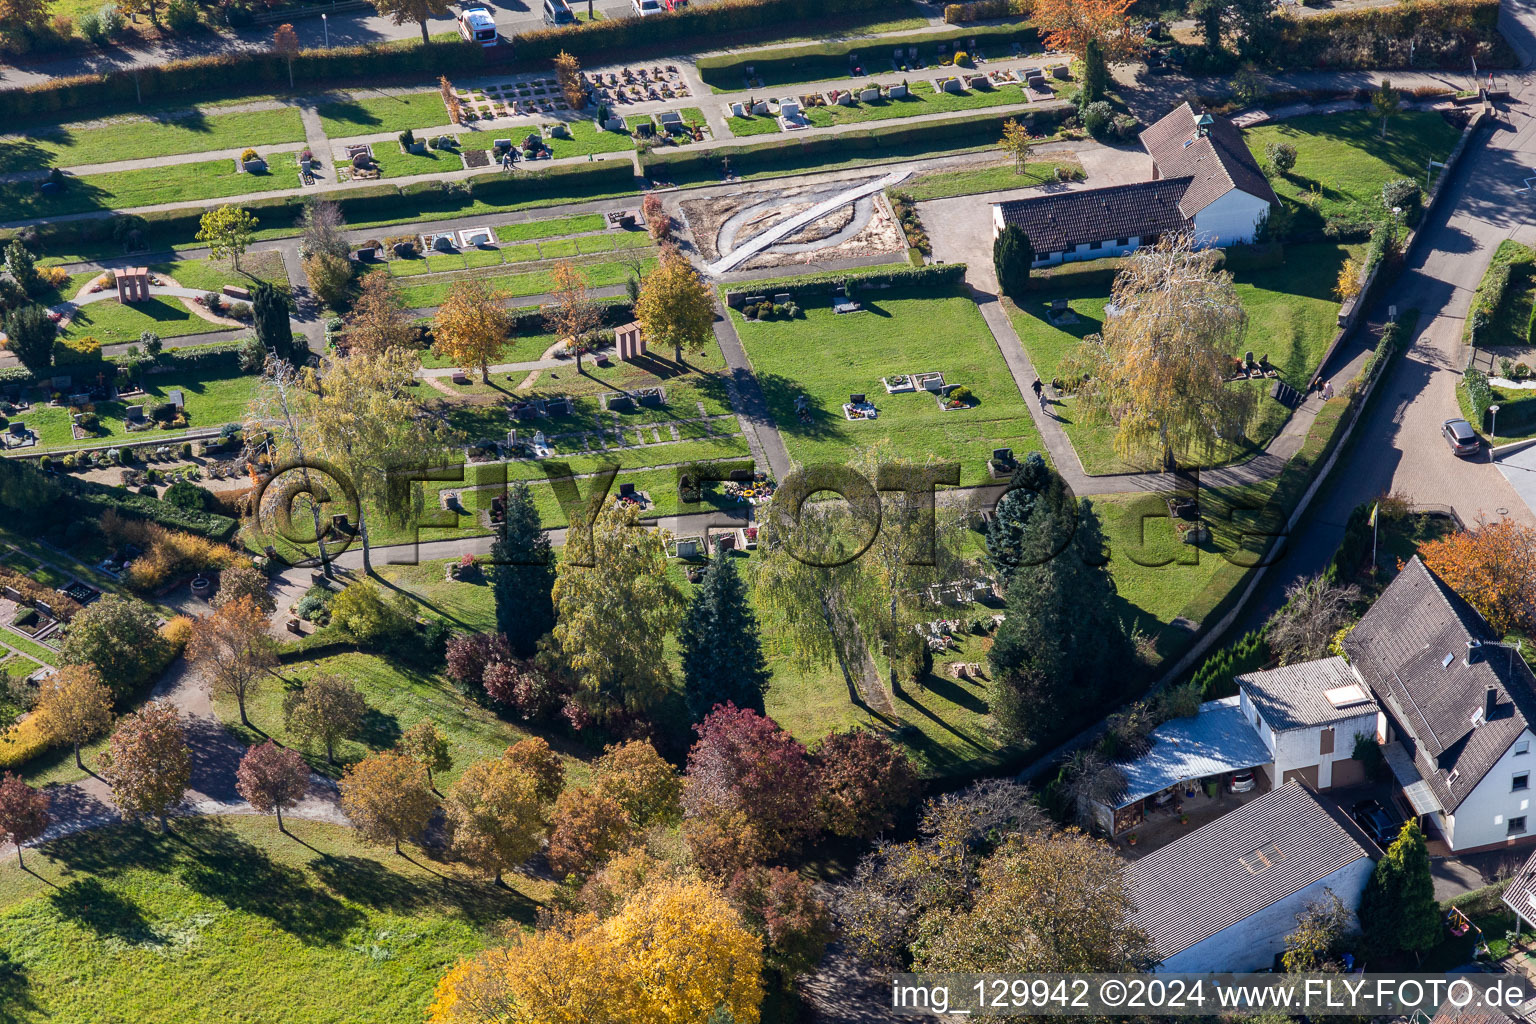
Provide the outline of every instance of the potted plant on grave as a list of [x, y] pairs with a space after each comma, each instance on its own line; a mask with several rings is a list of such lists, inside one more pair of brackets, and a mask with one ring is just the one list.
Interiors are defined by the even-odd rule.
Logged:
[[259, 174], [267, 172], [267, 162], [252, 148], [247, 148], [242, 152], [240, 160], [242, 168], [245, 173]]

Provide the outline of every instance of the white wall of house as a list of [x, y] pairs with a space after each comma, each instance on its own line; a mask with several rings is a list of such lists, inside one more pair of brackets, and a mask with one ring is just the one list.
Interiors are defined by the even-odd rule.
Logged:
[[[1446, 819], [1446, 836], [1452, 850], [1462, 850], [1502, 843], [1536, 835], [1536, 767], [1536, 741], [1527, 729]], [[1510, 821], [1525, 818], [1524, 828], [1511, 834]], [[1517, 776], [1525, 776], [1524, 788], [1516, 789]]]
[[1225, 247], [1235, 244], [1252, 242], [1260, 222], [1269, 209], [1269, 203], [1265, 200], [1233, 189], [1199, 212], [1194, 219], [1196, 237], [1204, 246]]
[[1161, 962], [1154, 971], [1175, 973], [1246, 972], [1269, 969], [1277, 955], [1284, 950], [1285, 937], [1296, 929], [1296, 916], [1310, 902], [1324, 896], [1324, 889], [1332, 889], [1352, 912], [1358, 909], [1362, 892], [1374, 868], [1374, 861], [1363, 856], [1348, 865]]
[[1086, 261], [1101, 258], [1123, 256], [1135, 251], [1140, 246], [1141, 240], [1139, 236], [1132, 236], [1126, 239], [1111, 239], [1102, 241], [1096, 249], [1092, 243], [1082, 243], [1072, 250], [1065, 252], [1037, 252], [1033, 267], [1052, 266], [1067, 262]]
[[[1247, 690], [1240, 690], [1242, 711], [1246, 720], [1254, 724], [1257, 733], [1273, 757], [1272, 763], [1264, 767], [1272, 786], [1283, 784], [1285, 773], [1317, 767], [1317, 789], [1329, 789], [1333, 784], [1333, 767], [1336, 762], [1352, 759], [1356, 734], [1375, 736], [1377, 711], [1333, 722], [1328, 726], [1312, 726], [1276, 732], [1251, 702]], [[1332, 729], [1332, 751], [1326, 755], [1321, 753], [1324, 729]]]

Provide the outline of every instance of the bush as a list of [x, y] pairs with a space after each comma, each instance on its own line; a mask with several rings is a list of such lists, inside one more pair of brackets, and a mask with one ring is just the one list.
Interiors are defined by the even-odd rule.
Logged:
[[193, 30], [198, 26], [197, 7], [189, 0], [170, 0], [165, 12], [165, 21], [168, 28], [175, 33], [184, 34]]
[[830, 273], [753, 282], [749, 288], [734, 288], [726, 290], [725, 297], [728, 306], [739, 309], [746, 297], [772, 291], [789, 291], [802, 306], [807, 298], [833, 295], [846, 282], [856, 291], [886, 287], [902, 289], [935, 288], [951, 285], [963, 279], [966, 269], [965, 264], [938, 264], [924, 267], [896, 267], [890, 270], [851, 278], [837, 273]]
[[118, 6], [114, 4], [106, 4], [97, 13], [99, 24], [105, 36], [109, 38], [115, 36], [125, 28], [125, 18]]
[[1499, 9], [1498, 0], [1422, 0], [1418, 2], [1281, 20], [1276, 42], [1264, 54], [1268, 62], [1276, 66], [1331, 68], [1467, 67], [1475, 56], [1481, 64], [1491, 64], [1491, 48], [1499, 39], [1496, 31]]
[[1401, 209], [1405, 223], [1413, 224], [1422, 205], [1422, 191], [1415, 181], [1408, 179], [1393, 179], [1382, 186], [1382, 200], [1384, 208], [1389, 211], [1395, 208]]
[[36, 716], [29, 716], [0, 734], [0, 768], [13, 768], [26, 763], [45, 751], [50, 746], [50, 739], [42, 730], [39, 720]]
[[1108, 138], [1112, 125], [1113, 111], [1109, 103], [1101, 100], [1090, 104], [1083, 110], [1082, 117], [1084, 128], [1095, 140], [1103, 141]]
[[55, 339], [53, 349], [53, 358], [55, 366], [75, 366], [101, 362], [101, 342], [93, 336], [70, 337], [60, 336]]

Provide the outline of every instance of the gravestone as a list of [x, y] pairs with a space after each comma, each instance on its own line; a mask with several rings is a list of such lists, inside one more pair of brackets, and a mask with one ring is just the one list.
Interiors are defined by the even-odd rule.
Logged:
[[888, 86], [888, 97], [892, 99], [906, 98], [909, 93], [908, 87], [905, 83]]
[[618, 327], [615, 332], [615, 339], [619, 360], [627, 362], [634, 361], [646, 354], [647, 347], [639, 322], [635, 321]]
[[865, 89], [861, 91], [859, 96], [860, 102], [867, 103], [878, 101], [881, 97], [880, 89], [877, 87]]
[[753, 102], [752, 107], [752, 114], [756, 116], [768, 115], [769, 111], [769, 106], [767, 100], [758, 100]]
[[129, 267], [116, 271], [115, 277], [119, 303], [125, 304], [147, 300], [149, 296], [148, 272], [146, 267]]

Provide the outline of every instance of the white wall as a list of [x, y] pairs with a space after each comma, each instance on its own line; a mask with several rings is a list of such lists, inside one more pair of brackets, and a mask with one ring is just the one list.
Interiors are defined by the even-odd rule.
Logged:
[[1317, 785], [1320, 790], [1332, 787], [1333, 764], [1338, 761], [1352, 759], [1356, 734], [1375, 735], [1377, 711], [1333, 722], [1330, 727], [1334, 729], [1334, 746], [1331, 755], [1320, 754], [1322, 725], [1277, 732], [1264, 720], [1245, 689], [1240, 688], [1240, 705], [1246, 720], [1255, 725], [1256, 731], [1273, 758], [1273, 763], [1264, 767], [1272, 785], [1281, 785], [1287, 772], [1314, 766], [1318, 767]]
[[1234, 189], [1199, 212], [1194, 219], [1196, 236], [1201, 243], [1208, 246], [1221, 247], [1253, 241], [1259, 221], [1270, 207], [1267, 201]]
[[1296, 917], [1310, 901], [1325, 897], [1324, 889], [1332, 889], [1352, 912], [1358, 910], [1361, 894], [1374, 868], [1374, 861], [1363, 856], [1356, 861], [1237, 923], [1168, 958], [1155, 967], [1154, 971], [1171, 973], [1246, 972], [1270, 969], [1275, 957], [1284, 950], [1284, 940], [1296, 927]]
[[1052, 266], [1067, 262], [1087, 261], [1102, 258], [1123, 256], [1135, 251], [1140, 245], [1140, 236], [1131, 236], [1126, 246], [1118, 246], [1115, 239], [1104, 241], [1099, 249], [1092, 249], [1089, 243], [1082, 243], [1070, 252], [1062, 253], [1037, 252], [1034, 267]]
[[[1536, 752], [1532, 733], [1527, 729], [1447, 819], [1447, 838], [1453, 850], [1464, 850], [1536, 835]], [[1515, 836], [1507, 834], [1507, 819], [1524, 815], [1527, 819], [1527, 831]], [[1516, 792], [1511, 791], [1511, 778], [1522, 771], [1532, 773], [1528, 789]], [[1527, 744], [1527, 753], [1517, 754], [1522, 741]]]

